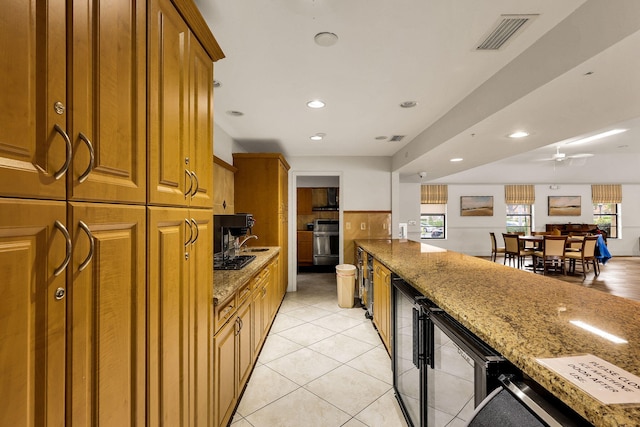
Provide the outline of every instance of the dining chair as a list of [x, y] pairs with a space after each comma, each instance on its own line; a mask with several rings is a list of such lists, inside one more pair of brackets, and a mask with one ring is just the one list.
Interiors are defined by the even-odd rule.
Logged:
[[533, 250], [527, 249], [523, 249], [520, 244], [519, 234], [515, 234], [503, 233], [503, 237], [505, 244], [505, 256], [503, 264], [507, 265], [506, 264], [508, 259], [510, 265], [521, 268], [525, 257], [534, 253]]
[[595, 254], [596, 245], [598, 240], [598, 236], [586, 236], [581, 243], [581, 248], [579, 252], [568, 252], [564, 255], [569, 261], [570, 271], [575, 272], [575, 267], [576, 261], [580, 261], [584, 278], [586, 278], [586, 273], [589, 268], [589, 262], [593, 265], [595, 277], [597, 277], [600, 272], [598, 263]]
[[503, 254], [505, 253], [505, 248], [503, 247], [498, 247], [495, 235], [495, 233], [491, 232], [490, 231], [491, 245], [491, 260], [496, 263], [496, 258], [498, 253]]
[[573, 252], [580, 252], [582, 248], [583, 241], [585, 237], [586, 236], [575, 236], [569, 235], [569, 237], [572, 241], [567, 243], [566, 253]]
[[543, 274], [547, 274], [549, 267], [551, 267], [556, 270], [559, 268], [566, 275], [566, 264], [565, 260], [566, 254], [566, 243], [568, 236], [564, 235], [559, 236], [555, 235], [544, 235], [542, 251], [535, 251], [533, 254], [533, 268], [535, 273], [539, 262], [542, 261], [543, 269]]

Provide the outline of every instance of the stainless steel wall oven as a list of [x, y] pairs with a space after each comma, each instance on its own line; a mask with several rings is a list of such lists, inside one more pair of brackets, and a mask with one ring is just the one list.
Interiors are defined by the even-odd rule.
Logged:
[[333, 219], [316, 219], [314, 222], [313, 237], [313, 265], [337, 265], [339, 262], [339, 220]]

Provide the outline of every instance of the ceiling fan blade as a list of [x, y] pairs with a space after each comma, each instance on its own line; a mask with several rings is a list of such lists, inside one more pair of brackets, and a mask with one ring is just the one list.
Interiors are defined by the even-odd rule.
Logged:
[[587, 153], [578, 153], [580, 154], [576, 154], [567, 156], [569, 158], [576, 159], [583, 158], [587, 158], [595, 156], [593, 155], [595, 154]]

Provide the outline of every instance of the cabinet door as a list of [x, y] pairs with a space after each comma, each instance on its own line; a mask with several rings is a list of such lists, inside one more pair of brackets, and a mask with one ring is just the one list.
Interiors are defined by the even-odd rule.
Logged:
[[309, 215], [313, 214], [312, 207], [312, 188], [297, 188], [297, 215]]
[[149, 28], [149, 147], [148, 153], [149, 169], [149, 203], [187, 206], [192, 180], [188, 172], [189, 130], [188, 85], [189, 31], [187, 25], [169, 0], [150, 1]]
[[188, 400], [188, 368], [189, 364], [188, 305], [189, 292], [188, 285], [188, 247], [191, 236], [190, 229], [185, 220], [189, 217], [188, 209], [148, 207], [148, 305], [148, 375], [149, 405], [148, 425], [155, 426], [162, 425], [185, 426], [189, 415]]
[[37, 202], [0, 199], [0, 269], [3, 273], [0, 288], [2, 292], [0, 309], [0, 412], [3, 426], [63, 426], [65, 422], [65, 311], [66, 297], [56, 299], [56, 289], [65, 290], [65, 271], [55, 276], [53, 271], [64, 262], [66, 252], [64, 235], [54, 224], [57, 219], [63, 226], [65, 222], [66, 206], [65, 202]]
[[226, 426], [231, 417], [235, 405], [238, 392], [236, 353], [236, 336], [238, 324], [233, 316], [214, 337], [214, 379], [215, 377], [214, 400], [215, 426], [218, 427]]
[[237, 347], [236, 351], [238, 359], [238, 391], [240, 391], [248, 379], [253, 363], [252, 332], [252, 311], [251, 313], [252, 305], [248, 299], [244, 304], [240, 305], [238, 310], [237, 317], [239, 323], [238, 327], [239, 327], [237, 338]]
[[213, 210], [190, 209], [189, 214], [192, 228], [191, 241], [189, 245], [189, 280], [190, 302], [189, 306], [190, 318], [189, 322], [190, 352], [190, 369], [191, 409], [190, 420], [192, 426], [210, 426], [212, 417], [212, 353], [211, 346], [212, 342], [213, 286]]
[[189, 196], [190, 206], [206, 207], [213, 208], [213, 171], [212, 167], [214, 158], [213, 151], [213, 62], [194, 36], [190, 35], [190, 114], [191, 120], [190, 131], [189, 168], [193, 176], [192, 188]]
[[2, 12], [0, 16], [0, 97], [0, 186], [0, 194], [5, 196], [46, 198], [64, 200], [66, 195], [65, 180], [65, 164], [71, 153], [71, 144], [66, 135], [66, 17], [64, 0], [41, 1], [37, 0], [9, 0], [2, 2]]
[[69, 363], [71, 423], [75, 426], [107, 425], [130, 426], [144, 426], [146, 405], [145, 395], [146, 379], [145, 350], [146, 342], [145, 207], [83, 203], [70, 203], [70, 221], [73, 240], [72, 284], [69, 290], [70, 336], [71, 351]]
[[70, 115], [70, 134], [73, 144], [73, 160], [71, 174], [70, 199], [111, 201], [144, 203], [146, 199], [146, 2], [142, 0], [111, 0], [107, 2], [99, 2], [88, 0], [74, 0], [72, 4], [71, 31], [72, 45], [70, 79], [70, 92], [73, 109]]

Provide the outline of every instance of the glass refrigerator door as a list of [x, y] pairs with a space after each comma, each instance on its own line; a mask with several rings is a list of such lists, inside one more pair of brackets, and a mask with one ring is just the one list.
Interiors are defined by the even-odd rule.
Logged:
[[424, 329], [420, 327], [420, 322], [424, 323], [424, 314], [421, 309], [416, 308], [413, 297], [401, 291], [396, 284], [393, 288], [394, 320], [394, 345], [393, 349], [394, 355], [393, 359], [394, 369], [394, 387], [403, 412], [410, 426], [421, 426], [422, 424], [424, 406], [422, 404], [421, 386], [423, 382], [424, 368], [424, 358], [420, 358], [420, 352], [424, 355], [423, 339], [419, 338]]
[[433, 332], [433, 359], [432, 369], [427, 369], [427, 394], [428, 404], [427, 415], [428, 419], [427, 426], [464, 426], [472, 417], [474, 410], [474, 361], [454, 343], [442, 329], [434, 325]]

